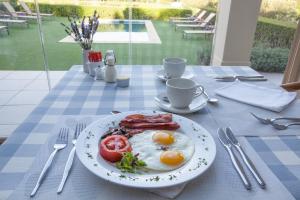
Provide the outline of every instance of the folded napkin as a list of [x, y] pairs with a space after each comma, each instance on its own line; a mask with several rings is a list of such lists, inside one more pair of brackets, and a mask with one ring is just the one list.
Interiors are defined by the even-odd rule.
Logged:
[[218, 89], [214, 91], [218, 95], [234, 100], [251, 105], [278, 112], [282, 111], [285, 108], [294, 100], [297, 94], [294, 92], [288, 92], [281, 89], [272, 89], [255, 85], [244, 83], [239, 81], [235, 81], [234, 83]]
[[186, 183], [178, 185], [165, 188], [155, 189], [151, 190], [147, 190], [150, 192], [158, 195], [162, 197], [165, 197], [170, 199], [174, 199], [176, 197], [182, 192], [186, 185]]

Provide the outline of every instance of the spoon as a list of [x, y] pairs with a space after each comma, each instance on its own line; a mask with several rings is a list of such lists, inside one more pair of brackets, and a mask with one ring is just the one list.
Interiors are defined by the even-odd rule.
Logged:
[[208, 100], [207, 99], [208, 102], [214, 104], [212, 103], [217, 103], [218, 101], [218, 99], [216, 98], [210, 98], [206, 92], [204, 90], [203, 93], [207, 98]]
[[257, 119], [259, 121], [264, 124], [272, 124], [277, 120], [289, 120], [296, 121], [300, 121], [300, 118], [288, 117], [271, 118], [263, 118], [258, 116], [251, 112], [251, 115]]
[[296, 123], [284, 124], [280, 124], [272, 123], [271, 125], [276, 129], [280, 130], [284, 130], [288, 128], [290, 126], [296, 125], [300, 125], [300, 123]]

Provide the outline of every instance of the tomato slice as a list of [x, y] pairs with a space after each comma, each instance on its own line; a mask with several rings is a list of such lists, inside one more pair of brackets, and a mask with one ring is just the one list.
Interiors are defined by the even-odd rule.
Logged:
[[106, 160], [112, 162], [116, 162], [121, 160], [122, 158], [122, 153], [126, 152], [130, 152], [132, 149], [130, 144], [128, 140], [125, 136], [119, 135], [112, 135], [105, 138], [100, 142], [99, 147], [99, 152], [102, 157]]

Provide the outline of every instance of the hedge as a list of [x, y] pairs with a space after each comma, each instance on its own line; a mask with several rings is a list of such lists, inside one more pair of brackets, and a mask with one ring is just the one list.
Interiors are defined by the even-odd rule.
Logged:
[[[294, 34], [296, 30], [296, 26], [298, 26], [294, 23], [285, 21], [281, 21], [274, 19], [263, 17], [259, 17], [256, 29], [255, 36], [255, 40], [254, 38], [255, 43], [254, 45], [262, 44], [266, 47], [275, 48], [275, 47], [284, 48], [290, 48], [291, 44], [293, 40]], [[216, 9], [208, 6], [208, 7], [203, 8], [211, 12], [216, 12]]]
[[269, 72], [284, 72], [288, 59], [289, 51], [289, 49], [285, 48], [271, 48], [255, 47], [252, 49], [250, 61], [251, 61], [251, 67], [256, 70], [260, 71]]
[[[288, 59], [289, 51], [289, 49], [285, 48], [265, 48], [261, 46], [257, 47], [253, 47], [250, 58], [251, 63], [251, 67], [256, 70], [266, 72], [284, 72]], [[211, 53], [211, 46], [202, 46], [204, 47], [200, 47], [197, 53], [198, 57], [198, 61], [200, 65], [210, 65]]]
[[277, 47], [282, 48], [290, 48], [291, 46], [296, 28], [296, 25], [288, 23], [283, 23], [276, 20], [272, 20], [260, 17], [260, 18], [257, 24], [255, 35], [255, 44], [262, 43], [264, 44], [264, 46], [273, 48]]
[[[100, 18], [117, 18], [121, 19], [128, 18], [128, 8], [122, 7], [110, 7], [106, 6], [106, 7], [85, 6], [69, 5], [57, 5], [43, 4], [39, 4], [40, 12], [50, 13], [54, 13], [55, 16], [77, 16], [81, 17], [83, 16], [92, 15], [95, 9], [100, 14]], [[185, 16], [189, 14], [192, 14], [192, 10], [188, 9], [177, 9], [155, 8], [132, 8], [132, 19], [152, 19], [167, 20], [171, 17], [176, 16], [180, 17]], [[27, 4], [33, 9], [35, 7], [31, 2]]]

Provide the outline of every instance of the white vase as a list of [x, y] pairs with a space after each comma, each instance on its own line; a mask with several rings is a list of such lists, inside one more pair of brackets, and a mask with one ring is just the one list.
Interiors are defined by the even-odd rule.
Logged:
[[89, 62], [88, 57], [89, 53], [91, 50], [90, 49], [88, 50], [82, 49], [83, 61], [83, 70], [85, 73], [89, 73], [89, 69], [88, 62]]

